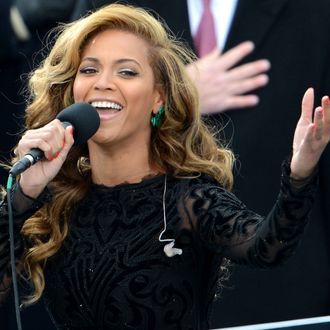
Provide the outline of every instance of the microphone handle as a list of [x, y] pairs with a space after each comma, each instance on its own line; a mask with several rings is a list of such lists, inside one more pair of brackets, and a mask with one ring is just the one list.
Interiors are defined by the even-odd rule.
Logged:
[[43, 151], [38, 148], [32, 148], [26, 155], [13, 165], [13, 166], [9, 172], [13, 177], [15, 177], [27, 169], [38, 161], [44, 158], [44, 154]]

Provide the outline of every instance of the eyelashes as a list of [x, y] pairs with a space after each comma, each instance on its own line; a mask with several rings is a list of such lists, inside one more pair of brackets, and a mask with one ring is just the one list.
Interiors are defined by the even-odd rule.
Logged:
[[86, 67], [79, 69], [79, 73], [86, 74], [91, 74], [99, 72], [95, 69], [97, 68], [89, 67]]
[[124, 76], [128, 76], [133, 77], [139, 74], [135, 71], [130, 69], [123, 69], [125, 70], [120, 70], [119, 73]]
[[[128, 69], [120, 69], [122, 70], [118, 70], [118, 75], [125, 77], [133, 77], [138, 75], [138, 72], [134, 71], [136, 70]], [[97, 68], [91, 67], [84, 67], [79, 69], [79, 73], [89, 75], [95, 74], [99, 73], [99, 70]]]

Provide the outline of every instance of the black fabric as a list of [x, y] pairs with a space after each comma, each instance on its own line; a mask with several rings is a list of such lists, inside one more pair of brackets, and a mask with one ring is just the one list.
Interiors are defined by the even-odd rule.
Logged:
[[[93, 185], [87, 197], [75, 207], [69, 225], [69, 232], [59, 252], [48, 260], [45, 267], [46, 288], [44, 294], [46, 305], [58, 329], [208, 329], [209, 307], [218, 291], [218, 281], [221, 276], [220, 267], [224, 258], [228, 258], [235, 262], [265, 268], [281, 264], [294, 252], [306, 224], [307, 217], [312, 205], [317, 184], [316, 176], [304, 187], [298, 190], [291, 188], [288, 176], [288, 165], [283, 174], [281, 191], [274, 207], [266, 218], [251, 211], [232, 194], [223, 189], [212, 179], [205, 175], [192, 179], [167, 178], [166, 205], [167, 230], [162, 238], [175, 238], [175, 246], [183, 250], [183, 255], [170, 258], [165, 255], [163, 249], [165, 243], [159, 241], [159, 235], [163, 228], [163, 196], [165, 181], [164, 175], [145, 180], [137, 184], [125, 184], [114, 187]], [[1, 207], [0, 229], [1, 235], [0, 243], [1, 251], [0, 275], [8, 274], [8, 246], [6, 208], [5, 202]], [[17, 246], [23, 245], [19, 230], [25, 218], [34, 211], [36, 206], [49, 201], [49, 193], [45, 192], [40, 200], [34, 201], [30, 209], [15, 216]]]

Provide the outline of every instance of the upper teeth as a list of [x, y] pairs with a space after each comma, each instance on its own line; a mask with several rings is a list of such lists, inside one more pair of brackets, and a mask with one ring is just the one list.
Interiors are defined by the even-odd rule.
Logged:
[[123, 109], [121, 108], [123, 107], [118, 104], [113, 102], [101, 101], [93, 101], [95, 102], [91, 102], [91, 104], [93, 107], [100, 108], [109, 108], [119, 110]]

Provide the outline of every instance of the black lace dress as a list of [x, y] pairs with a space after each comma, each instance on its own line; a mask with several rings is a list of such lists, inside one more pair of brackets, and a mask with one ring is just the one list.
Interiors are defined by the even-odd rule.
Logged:
[[[183, 254], [168, 258], [162, 249], [166, 243], [159, 241], [159, 236], [164, 227], [163, 200], [165, 176], [159, 176], [134, 184], [125, 184], [114, 187], [93, 185], [87, 197], [72, 210], [72, 218], [69, 224], [69, 233], [58, 253], [47, 261], [45, 268], [46, 286], [43, 297], [49, 312], [58, 329], [204, 329], [208, 328], [209, 307], [217, 292], [218, 280], [221, 275], [221, 263], [225, 257], [237, 263], [263, 267], [270, 267], [281, 263], [294, 252], [305, 226], [307, 217], [312, 205], [317, 181], [316, 176], [300, 189], [291, 188], [286, 168], [282, 176], [281, 189], [275, 205], [267, 216], [263, 217], [251, 211], [233, 195], [222, 188], [212, 179], [205, 175], [192, 179], [166, 178], [165, 204], [167, 229], [162, 238], [175, 238], [175, 247], [183, 249]], [[8, 245], [6, 207], [5, 202], [1, 209], [0, 232], [0, 275], [8, 280], [9, 249]], [[16, 241], [18, 255], [25, 248], [18, 232], [24, 219], [45, 202], [40, 197], [25, 213], [15, 215]]]

